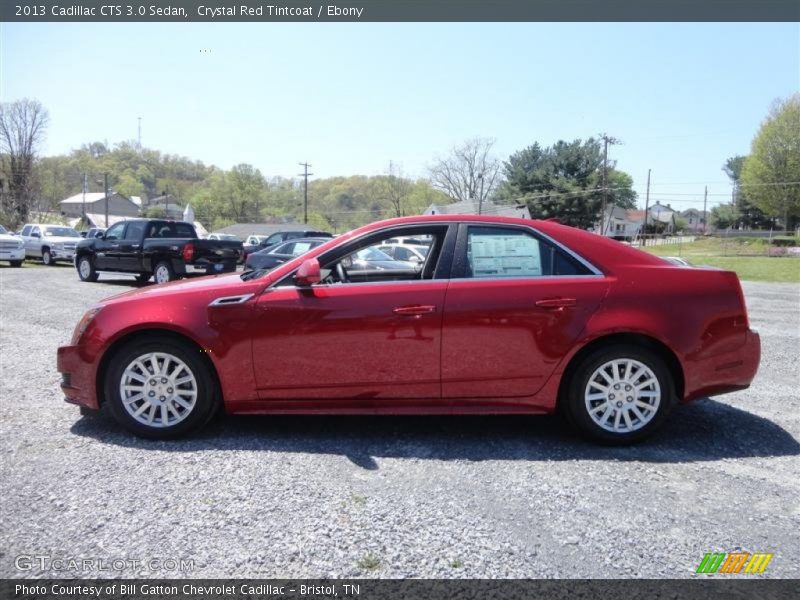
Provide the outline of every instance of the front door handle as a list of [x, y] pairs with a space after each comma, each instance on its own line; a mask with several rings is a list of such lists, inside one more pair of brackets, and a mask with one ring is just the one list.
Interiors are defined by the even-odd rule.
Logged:
[[394, 308], [393, 313], [398, 315], [407, 316], [418, 316], [435, 312], [436, 308], [434, 305], [412, 305], [408, 306], [403, 306]]
[[550, 298], [536, 301], [535, 305], [540, 308], [558, 310], [568, 307], [576, 306], [576, 298]]

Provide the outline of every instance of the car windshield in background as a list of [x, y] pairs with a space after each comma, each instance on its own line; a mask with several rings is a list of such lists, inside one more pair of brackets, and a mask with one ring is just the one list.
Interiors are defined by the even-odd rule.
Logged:
[[361, 260], [368, 261], [387, 261], [394, 262], [394, 259], [385, 253], [374, 247], [368, 247], [356, 252], [355, 257]]
[[8, 232], [1, 224], [0, 227], [0, 234], [7, 234]]
[[75, 230], [71, 228], [67, 227], [49, 227], [44, 230], [45, 236], [52, 237], [80, 237], [80, 234]]
[[239, 239], [236, 235], [230, 234], [216, 234], [219, 239], [225, 241], [239, 241]]

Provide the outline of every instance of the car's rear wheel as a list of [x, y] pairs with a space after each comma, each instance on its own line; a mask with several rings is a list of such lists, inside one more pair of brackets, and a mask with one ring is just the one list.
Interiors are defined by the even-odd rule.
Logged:
[[55, 261], [53, 260], [51, 252], [47, 247], [42, 250], [42, 261], [44, 265], [49, 266], [53, 265]]
[[164, 283], [175, 280], [176, 278], [174, 271], [170, 263], [166, 261], [162, 261], [157, 263], [154, 269], [154, 279], [157, 284]]
[[625, 345], [617, 345], [610, 347], [600, 348], [590, 354], [580, 363], [569, 385], [565, 409], [569, 420], [585, 434], [599, 442], [610, 444], [625, 444], [634, 442], [649, 436], [662, 425], [675, 402], [675, 387], [672, 375], [661, 357], [648, 349]]
[[76, 267], [79, 275], [79, 278], [83, 281], [92, 282], [97, 281], [98, 275], [93, 264], [91, 257], [87, 256], [82, 256], [78, 259]]
[[213, 415], [218, 404], [217, 387], [209, 368], [197, 350], [186, 344], [167, 337], [159, 337], [146, 341], [135, 342], [116, 353], [107, 371], [105, 383], [105, 395], [112, 415], [123, 426], [134, 433], [143, 437], [158, 439], [168, 439], [178, 437], [203, 426]]

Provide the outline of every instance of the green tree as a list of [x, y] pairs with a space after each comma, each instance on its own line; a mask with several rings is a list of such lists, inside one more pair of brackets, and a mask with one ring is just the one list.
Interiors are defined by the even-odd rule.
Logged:
[[[597, 221], [603, 200], [603, 156], [601, 140], [590, 138], [584, 142], [578, 139], [571, 142], [559, 141], [551, 147], [545, 148], [536, 143], [511, 155], [504, 165], [505, 182], [497, 196], [497, 202], [526, 202], [533, 218], [545, 218], [558, 217], [563, 223], [582, 228], [589, 228]], [[631, 175], [616, 169], [614, 161], [609, 161], [607, 180], [607, 200], [609, 205], [616, 205], [625, 208], [636, 208], [636, 193], [632, 190], [633, 181]]]
[[741, 173], [741, 187], [751, 202], [767, 216], [781, 217], [787, 230], [800, 215], [800, 146], [800, 94], [796, 94], [785, 100], [776, 102], [752, 142], [751, 153], [745, 161]]
[[741, 187], [741, 173], [747, 156], [737, 155], [727, 159], [722, 168], [731, 181], [734, 188], [734, 205], [736, 209], [737, 217], [737, 224], [747, 228], [753, 228], [757, 229], [769, 224], [769, 220], [761, 210], [760, 210], [749, 201], [748, 196]]
[[712, 226], [717, 229], [727, 229], [735, 226], [737, 222], [737, 211], [731, 204], [722, 204], [711, 209], [711, 213], [709, 221]]

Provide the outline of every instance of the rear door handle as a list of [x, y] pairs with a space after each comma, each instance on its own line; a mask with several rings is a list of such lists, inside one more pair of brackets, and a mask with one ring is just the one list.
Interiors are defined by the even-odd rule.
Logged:
[[394, 314], [406, 316], [418, 316], [435, 312], [436, 308], [434, 305], [411, 305], [407, 306], [396, 307], [392, 310]]
[[576, 298], [550, 298], [536, 301], [535, 305], [540, 308], [549, 309], [562, 309], [566, 307], [571, 307], [576, 305]]

